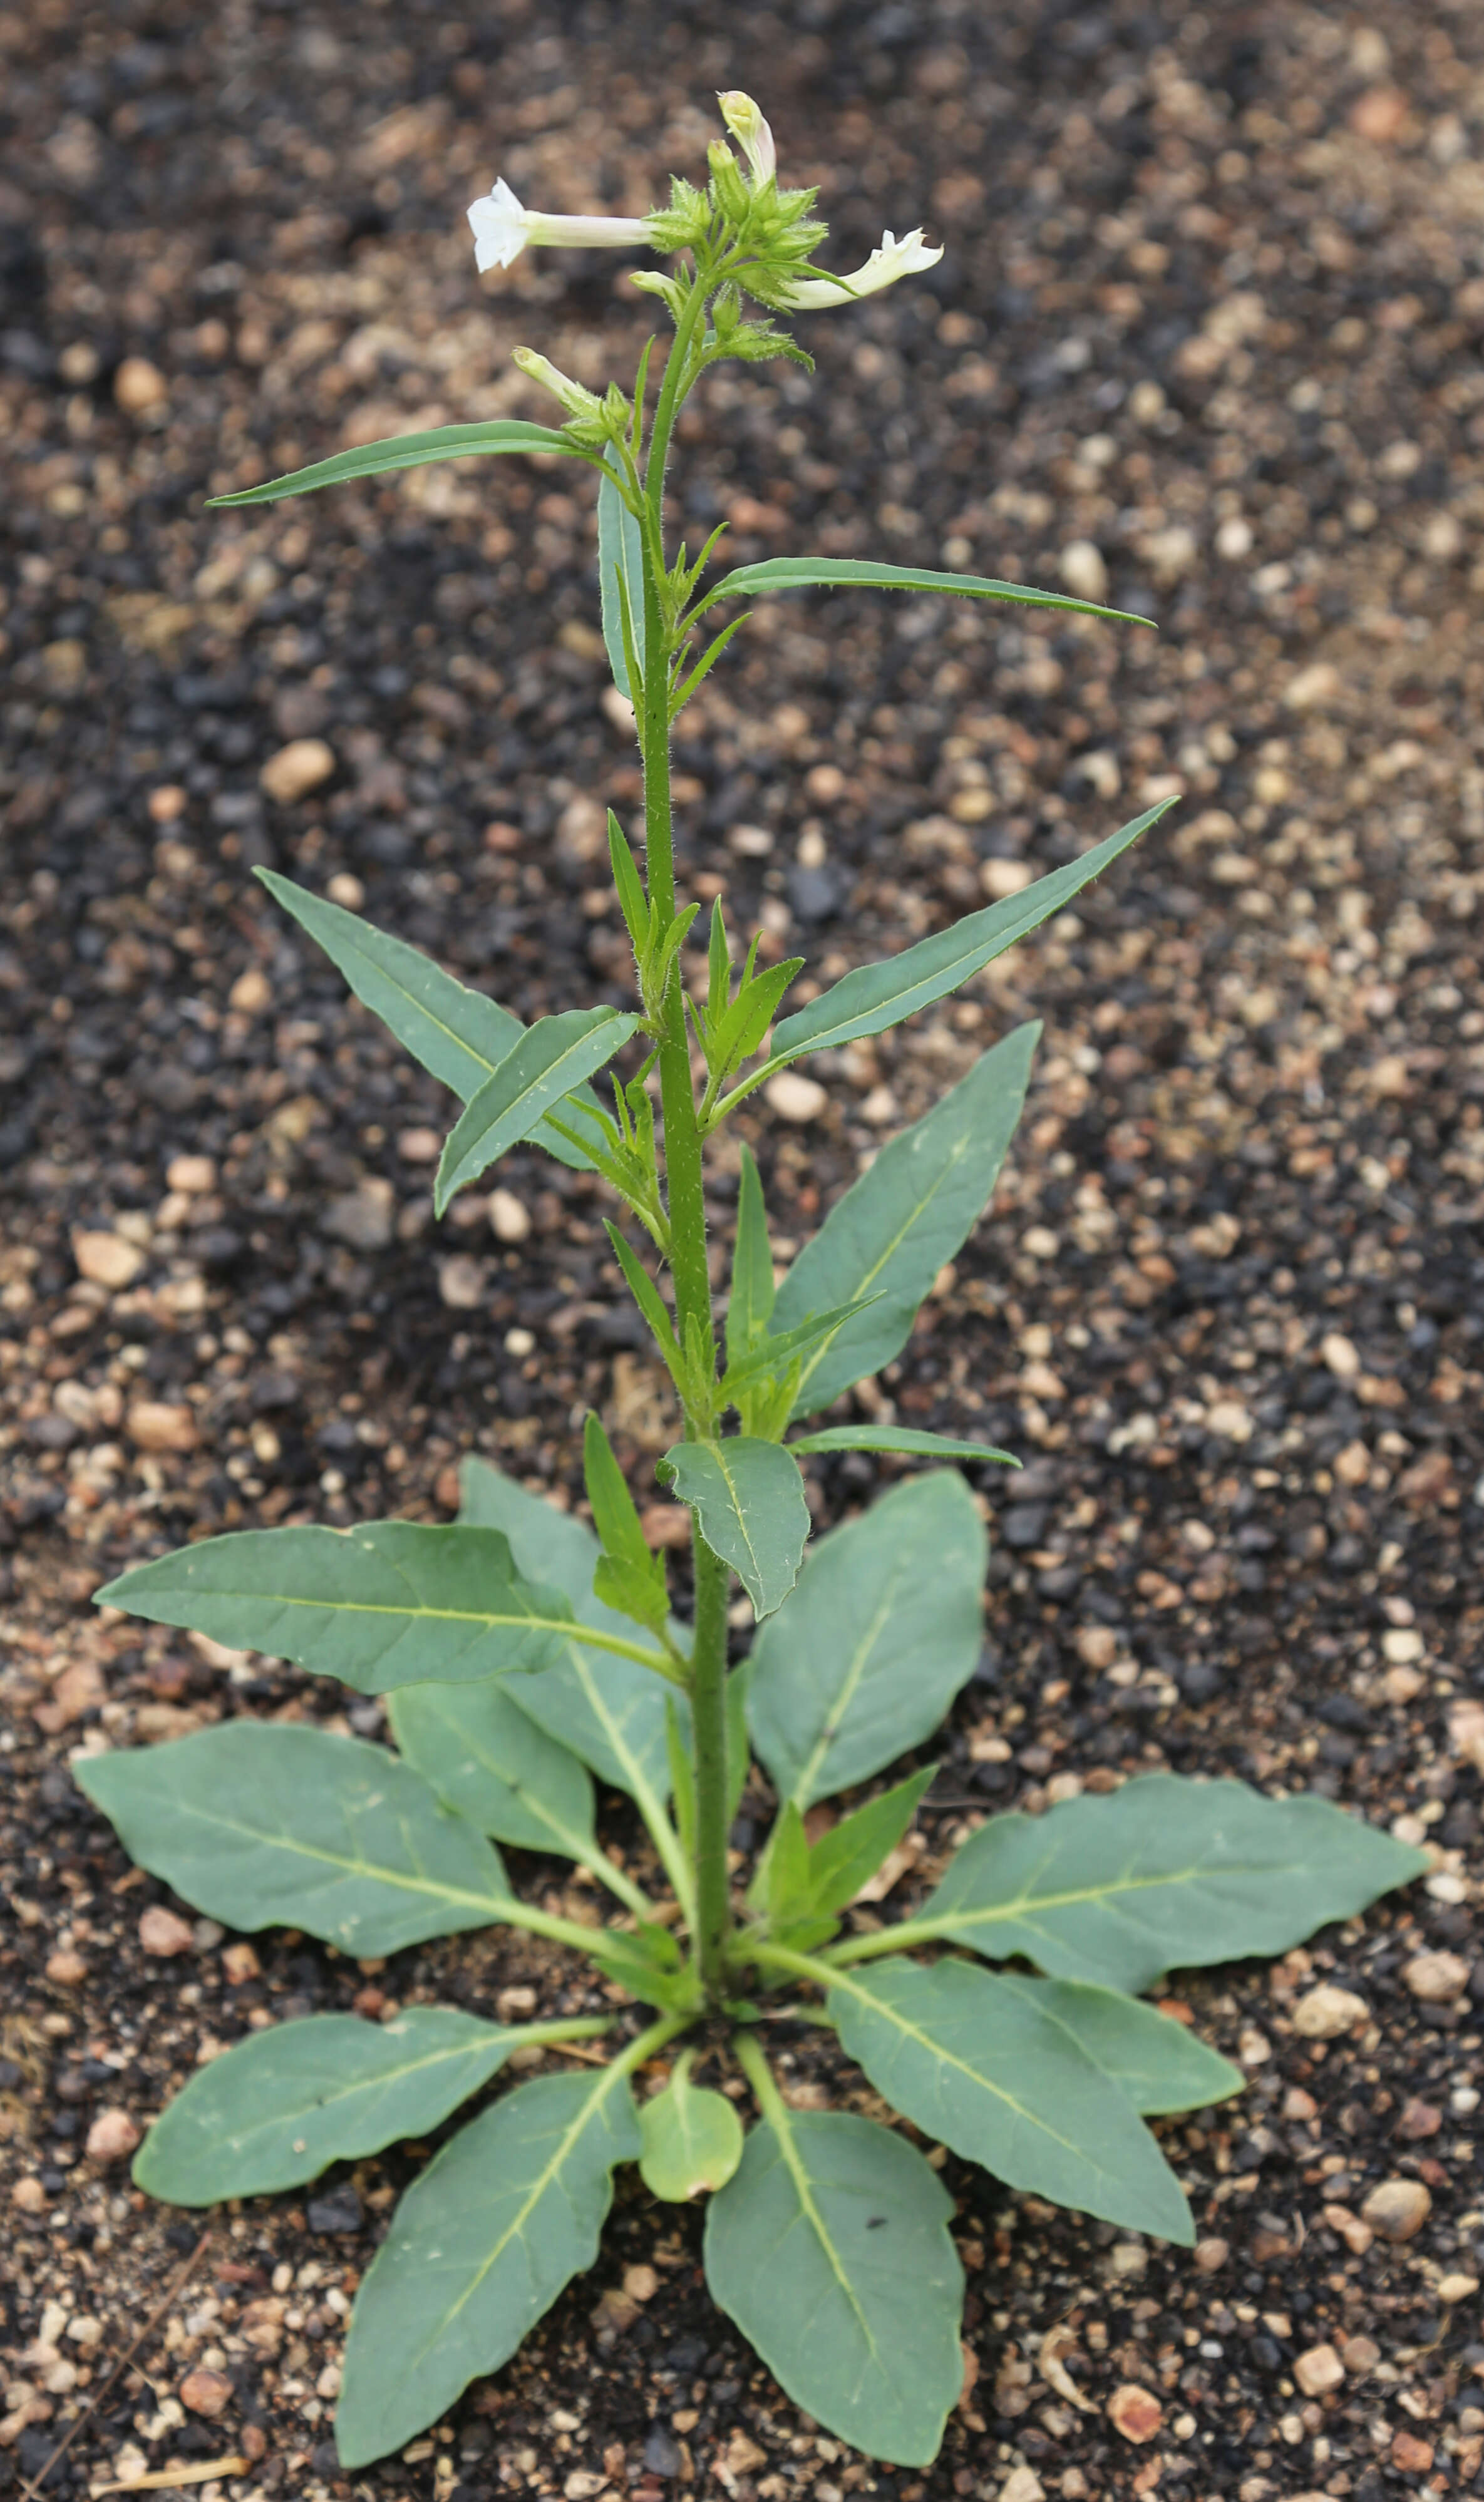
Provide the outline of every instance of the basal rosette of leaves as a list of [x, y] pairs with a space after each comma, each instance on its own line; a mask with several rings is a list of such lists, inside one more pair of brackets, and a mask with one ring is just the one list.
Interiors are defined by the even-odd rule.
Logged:
[[[520, 1141], [600, 1175], [620, 1206], [613, 1250], [678, 1392], [685, 1429], [658, 1472], [693, 1517], [691, 1623], [682, 1625], [599, 1417], [586, 1425], [590, 1529], [471, 1458], [457, 1524], [300, 1525], [210, 1538], [127, 1572], [99, 1600], [388, 1697], [391, 1748], [303, 1725], [230, 1720], [175, 1742], [84, 1758], [77, 1777], [137, 1860], [200, 1910], [245, 1932], [286, 1923], [365, 1957], [474, 1928], [523, 1927], [586, 1962], [597, 2012], [514, 2026], [419, 2005], [383, 2023], [321, 2015], [253, 2033], [195, 2075], [152, 2127], [135, 2164], [142, 2188], [185, 2207], [296, 2188], [331, 2165], [432, 2133], [494, 2085], [404, 2196], [355, 2298], [336, 2431], [349, 2469], [397, 2450], [503, 2361], [597, 2246], [619, 2164], [635, 2163], [656, 2199], [704, 2199], [707, 2282], [792, 2398], [833, 2433], [886, 2462], [929, 2462], [962, 2381], [953, 2202], [925, 2149], [940, 2145], [1017, 2188], [1179, 2245], [1195, 2238], [1186, 2193], [1146, 2121], [1238, 2092], [1241, 2075], [1143, 1996], [1169, 1970], [1282, 1950], [1420, 1872], [1424, 1856], [1326, 1803], [1158, 1775], [974, 1830], [912, 1917], [868, 1927], [850, 1909], [911, 1826], [931, 1770], [893, 1771], [933, 1733], [975, 1666], [982, 1639], [987, 1533], [961, 1469], [1016, 1463], [1003, 1451], [848, 1414], [844, 1395], [901, 1352], [925, 1296], [985, 1212], [1023, 1104], [1039, 1028], [1005, 1033], [924, 1117], [886, 1143], [777, 1283], [759, 1174], [744, 1148], [725, 1324], [713, 1309], [702, 1192], [704, 1148], [756, 1088], [799, 1058], [886, 1031], [947, 997], [1107, 871], [1163, 811], [1154, 807], [1049, 876], [782, 1010], [803, 964], [738, 957], [720, 899], [710, 917], [706, 978], [687, 993], [680, 955], [698, 909], [676, 896], [669, 774], [671, 727], [739, 629], [738, 601], [798, 589], [881, 589], [1113, 613], [1003, 580], [806, 555], [747, 565], [702, 587], [714, 550], [667, 552], [662, 490], [677, 416], [703, 372], [725, 358], [808, 357], [779, 319], [843, 307], [936, 259], [915, 231], [842, 280], [820, 268], [812, 194], [779, 188], [772, 133], [749, 98], [728, 95], [704, 189], [680, 181], [649, 220], [544, 219], [500, 185], [471, 212], [483, 267], [547, 244], [610, 245], [667, 262], [637, 273], [674, 325], [663, 359], [646, 348], [631, 392], [591, 393], [527, 351], [520, 360], [561, 403], [559, 427], [501, 419], [367, 445], [218, 501], [252, 504], [439, 459], [556, 454], [596, 471], [600, 615], [616, 686], [632, 703], [644, 780], [643, 828], [609, 818], [613, 879], [634, 952], [634, 1005], [567, 1009], [530, 1027], [391, 934], [272, 872], [262, 881], [398, 1040], [458, 1099], [436, 1181], [438, 1211]], [[763, 2049], [768, 2000], [809, 2005], [905, 2126], [788, 2105]], [[936, 1462], [811, 1547], [799, 1456], [844, 1448]], [[524, 1899], [500, 1848], [565, 1857], [608, 1895], [607, 1920], [582, 1926]], [[594, 1784], [625, 1791], [652, 1836], [659, 1880], [651, 1894], [599, 1846]], [[778, 1809], [744, 1894], [733, 1894], [727, 1834], [754, 1758]], [[759, 1620], [748, 1661], [727, 1659], [733, 1574]], [[549, 2053], [552, 2071], [507, 2085], [519, 2051]]]

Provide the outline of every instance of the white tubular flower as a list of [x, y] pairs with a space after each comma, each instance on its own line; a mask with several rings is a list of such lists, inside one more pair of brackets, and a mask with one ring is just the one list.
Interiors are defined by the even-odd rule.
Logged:
[[555, 395], [572, 418], [595, 420], [602, 417], [602, 402], [590, 389], [564, 374], [540, 353], [519, 345], [512, 352], [512, 361], [529, 377], [540, 384]]
[[770, 127], [754, 99], [741, 90], [719, 92], [718, 100], [726, 128], [741, 148], [756, 186], [776, 177], [776, 148]]
[[648, 239], [646, 221], [637, 219], [549, 215], [525, 210], [502, 177], [495, 182], [490, 192], [472, 203], [466, 213], [474, 235], [478, 270], [483, 272], [492, 267], [508, 268], [528, 245], [627, 249], [645, 245]]
[[921, 226], [896, 240], [890, 229], [884, 232], [882, 244], [861, 266], [842, 280], [823, 279], [793, 281], [789, 288], [784, 309], [791, 311], [821, 309], [848, 303], [890, 287], [902, 278], [928, 270], [943, 257], [943, 247], [927, 248]]

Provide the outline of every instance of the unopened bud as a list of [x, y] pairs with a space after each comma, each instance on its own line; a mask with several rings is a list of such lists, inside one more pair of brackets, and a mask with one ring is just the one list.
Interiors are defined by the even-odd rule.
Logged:
[[719, 94], [718, 99], [725, 127], [741, 148], [755, 184], [759, 185], [776, 177], [776, 150], [772, 132], [755, 100], [741, 90], [728, 90]]

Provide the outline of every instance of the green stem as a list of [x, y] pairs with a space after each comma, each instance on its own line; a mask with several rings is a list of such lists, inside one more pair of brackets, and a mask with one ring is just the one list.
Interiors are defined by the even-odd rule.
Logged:
[[[667, 358], [651, 435], [645, 478], [646, 526], [643, 538], [645, 627], [642, 737], [645, 788], [647, 881], [661, 931], [673, 924], [676, 908], [670, 773], [669, 632], [663, 589], [663, 479], [672, 430], [688, 384], [695, 324], [704, 319], [708, 286], [698, 274]], [[694, 1951], [703, 1990], [717, 2004], [725, 1986], [730, 1912], [726, 1859], [725, 1692], [728, 1573], [696, 1529], [693, 1533], [695, 1621], [691, 1666], [696, 1793]], [[680, 1342], [687, 1349], [695, 1336], [714, 1350], [714, 1325], [707, 1260], [701, 1132], [697, 1116], [678, 955], [667, 984], [659, 1057], [671, 1265]], [[695, 1440], [709, 1422], [687, 1409], [685, 1437]]]
[[782, 2141], [792, 2144], [788, 2110], [759, 2045], [750, 2031], [741, 2028], [732, 2037], [731, 2047], [750, 2083], [764, 2119], [770, 2123]]
[[634, 2039], [610, 2065], [621, 2075], [631, 2075], [678, 2034], [688, 2029], [692, 2019], [687, 2014], [669, 2014], [658, 2020]]
[[515, 1926], [568, 1947], [591, 1959], [594, 1940], [602, 1931], [541, 1910], [513, 1897], [500, 1897], [489, 1906], [492, 1922]]
[[820, 1961], [826, 1966], [843, 1966], [942, 1940], [949, 1924], [940, 1924], [928, 1919], [899, 1921], [886, 1929], [841, 1940], [822, 1950]]
[[639, 1919], [649, 1922], [654, 1920], [656, 1907], [638, 1884], [613, 1864], [601, 1850], [595, 1849], [583, 1853], [577, 1863], [585, 1868]]
[[617, 2018], [616, 2014], [584, 2018], [556, 2018], [513, 2028], [519, 2032], [522, 2044], [528, 2046], [558, 2046], [564, 2043], [599, 2037], [611, 2029]]

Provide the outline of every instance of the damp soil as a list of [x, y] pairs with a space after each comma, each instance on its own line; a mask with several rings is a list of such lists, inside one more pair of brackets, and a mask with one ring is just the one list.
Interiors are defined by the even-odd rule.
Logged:
[[[867, 2463], [801, 2417], [707, 2301], [699, 2220], [623, 2180], [597, 2270], [556, 2305], [520, 2358], [354, 2482], [363, 2495], [1234, 2495], [1242, 2502], [1476, 2489], [1484, 2436], [1477, 1922], [1484, 1598], [1484, 27], [1465, 6], [835, 5], [805, 0], [735, 25], [703, 9], [47, 1], [0, 12], [0, 2160], [7, 2175], [0, 2488], [93, 2494], [143, 2472], [191, 2470], [215, 2492], [318, 2501], [343, 2491], [329, 2433], [345, 2310], [419, 2150], [201, 2222], [147, 2204], [109, 2152], [255, 2019], [432, 2000], [508, 2011], [590, 2003], [580, 1977], [503, 1931], [358, 1968], [303, 1937], [247, 1942], [134, 1872], [76, 1790], [78, 1749], [160, 1741], [229, 1714], [314, 1719], [374, 1733], [378, 1707], [320, 1682], [97, 1616], [90, 1594], [120, 1566], [219, 1530], [299, 1518], [449, 1517], [469, 1450], [570, 1505], [585, 1409], [603, 1406], [637, 1491], [653, 1502], [665, 1390], [648, 1361], [586, 1181], [519, 1151], [437, 1229], [429, 1188], [446, 1107], [252, 881], [273, 863], [420, 944], [524, 1015], [624, 996], [624, 946], [601, 871], [603, 810], [633, 816], [639, 780], [623, 718], [604, 706], [590, 499], [541, 467], [465, 465], [231, 517], [202, 499], [344, 443], [424, 423], [534, 408], [508, 350], [527, 340], [591, 381], [627, 376], [648, 311], [599, 256], [530, 258], [478, 284], [464, 202], [501, 169], [525, 199], [642, 210], [673, 165], [694, 173], [714, 89], [760, 88], [793, 178], [819, 182], [841, 267], [921, 217], [947, 243], [938, 268], [880, 302], [813, 321], [813, 378], [786, 366], [713, 381], [683, 426], [675, 520], [694, 543], [720, 519], [736, 559], [807, 547], [1097, 586], [1159, 634], [936, 602], [803, 598], [761, 606], [679, 738], [679, 840], [691, 887], [823, 981], [1072, 856], [1096, 833], [1169, 793], [1177, 809], [1072, 913], [979, 980], [955, 1004], [806, 1071], [824, 1097], [806, 1121], [755, 1102], [736, 1123], [762, 1160], [780, 1234], [807, 1238], [835, 1195], [991, 1038], [1033, 1012], [1047, 1021], [1027, 1121], [992, 1209], [875, 1391], [916, 1425], [982, 1434], [1026, 1455], [1014, 1480], [984, 1472], [992, 1531], [985, 1651], [942, 1741], [923, 1853], [872, 1917], [914, 1898], [970, 1818], [1110, 1785], [1138, 1770], [1314, 1792], [1433, 1846], [1433, 1874], [1402, 1897], [1276, 1963], [1171, 1978], [1170, 2001], [1249, 2076], [1245, 2097], [1160, 2128], [1201, 2235], [1193, 2257], [1060, 2213], [947, 2160], [967, 2279], [966, 2383], [939, 2461], [923, 2473]], [[817, 2031], [776, 2027], [795, 2099], [860, 2106], [862, 2082]], [[822, 1525], [868, 1501], [892, 1463], [815, 1463]], [[1307, 2039], [1292, 2011], [1316, 1981], [1354, 1991], [1365, 2017], [1332, 2043]], [[1361, 2211], [1382, 2181], [1425, 2190], [1410, 2239], [1371, 2233]], [[514, 1858], [539, 1899], [571, 1899], [570, 1871]], [[1411, 1987], [1420, 1950], [1458, 1958], [1442, 1998]], [[638, 1865], [641, 1841], [620, 1801], [605, 1832]], [[724, 1247], [736, 1200], [724, 1162], [714, 1176]]]

